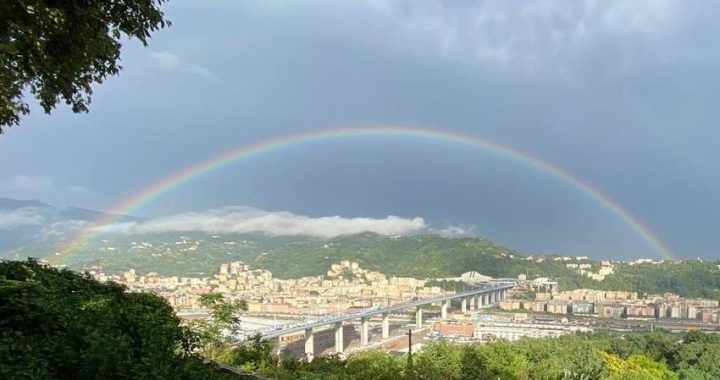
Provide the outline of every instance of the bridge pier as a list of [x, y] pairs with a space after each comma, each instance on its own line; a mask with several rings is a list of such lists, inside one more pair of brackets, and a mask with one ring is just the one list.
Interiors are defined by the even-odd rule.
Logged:
[[461, 311], [464, 315], [467, 311], [467, 298], [463, 298], [461, 301]]
[[475, 297], [474, 295], [469, 298], [469, 309], [470, 311], [474, 311], [475, 309], [476, 295]]
[[344, 352], [344, 336], [343, 323], [339, 322], [335, 324], [335, 351], [338, 355], [339, 354]]
[[446, 318], [447, 320], [447, 315], [450, 304], [450, 300], [446, 300], [441, 303], [441, 319], [445, 320]]
[[416, 326], [417, 328], [421, 328], [422, 326], [422, 308], [419, 306], [417, 306], [416, 309]]
[[369, 317], [361, 317], [361, 344], [362, 346], [366, 346], [369, 342]]
[[384, 339], [388, 339], [390, 335], [389, 317], [389, 313], [383, 313], [382, 316], [382, 338]]
[[314, 357], [314, 337], [313, 328], [306, 328], [305, 331], [305, 355], [307, 359], [308, 363], [312, 361]]

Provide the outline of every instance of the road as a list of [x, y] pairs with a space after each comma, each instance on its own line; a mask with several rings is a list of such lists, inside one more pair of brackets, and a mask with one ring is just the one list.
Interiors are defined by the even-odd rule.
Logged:
[[513, 288], [515, 284], [499, 284], [494, 286], [487, 286], [466, 291], [429, 298], [415, 300], [382, 308], [373, 308], [350, 314], [328, 317], [317, 321], [293, 325], [293, 326], [278, 330], [269, 332], [262, 334], [262, 339], [268, 339], [285, 335], [297, 332], [303, 332], [307, 329], [312, 328], [339, 323], [344, 321], [368, 317], [410, 309], [429, 304], [441, 302], [448, 300], [494, 292], [494, 291]]

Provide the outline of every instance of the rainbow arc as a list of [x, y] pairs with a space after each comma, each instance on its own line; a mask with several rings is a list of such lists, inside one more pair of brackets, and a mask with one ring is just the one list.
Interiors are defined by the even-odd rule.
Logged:
[[671, 251], [648, 227], [619, 203], [595, 187], [582, 180], [559, 166], [503, 144], [484, 138], [435, 129], [405, 126], [385, 126], [381, 125], [312, 131], [283, 136], [235, 148], [182, 169], [162, 178], [113, 206], [106, 216], [96, 221], [89, 227], [81, 231], [50, 259], [53, 264], [61, 264], [69, 257], [77, 252], [95, 236], [101, 228], [115, 222], [124, 215], [133, 214], [142, 207], [165, 194], [208, 173], [235, 162], [265, 153], [305, 144], [363, 136], [379, 137], [395, 136], [438, 141], [458, 144], [480, 148], [498, 156], [517, 161], [542, 172], [546, 173], [576, 189], [616, 216], [637, 234], [664, 259], [674, 259]]

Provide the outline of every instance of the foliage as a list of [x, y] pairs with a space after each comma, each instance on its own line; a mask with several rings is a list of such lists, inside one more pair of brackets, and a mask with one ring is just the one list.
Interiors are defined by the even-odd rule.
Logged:
[[210, 317], [206, 319], [201, 319], [193, 321], [190, 325], [191, 330], [195, 333], [196, 341], [198, 348], [202, 351], [205, 356], [215, 359], [219, 352], [224, 351], [226, 347], [232, 343], [232, 338], [239, 333], [240, 323], [239, 313], [247, 310], [247, 303], [243, 300], [226, 301], [221, 293], [205, 293], [199, 297], [199, 301], [200, 306], [210, 309]]
[[[508, 379], [536, 380], [665, 379], [718, 379], [718, 371], [713, 364], [717, 362], [719, 336], [698, 332], [690, 332], [684, 337], [661, 332], [624, 334], [604, 333], [593, 335], [569, 335], [551, 339], [525, 339], [515, 342], [500, 341], [484, 345], [472, 344], [456, 344], [440, 341], [429, 344], [422, 352], [414, 354], [414, 371], [408, 371], [405, 358], [378, 351], [369, 351], [356, 354], [344, 360], [336, 356], [316, 358], [312, 363], [285, 358], [274, 357], [270, 350], [264, 350], [261, 356], [247, 356], [232, 365], [242, 365], [270, 377], [281, 379], [360, 379], [369, 378], [392, 379]], [[246, 366], [253, 362], [271, 364]]]
[[190, 336], [164, 299], [148, 293], [127, 293], [123, 287], [114, 283], [102, 284], [88, 277], [65, 270], [59, 270], [31, 260], [23, 262], [0, 262], [0, 379], [76, 379], [99, 378], [137, 379], [177, 378], [224, 379], [226, 375], [206, 365], [190, 351]]
[[633, 290], [643, 293], [657, 293], [670, 292], [687, 297], [700, 297], [716, 299], [720, 299], [720, 274], [716, 262], [711, 262], [695, 260], [690, 260], [681, 262], [669, 261], [660, 264], [644, 264], [629, 266], [619, 266], [615, 274], [599, 284], [605, 289], [617, 289], [621, 286], [628, 290]]
[[469, 345], [464, 348], [461, 373], [460, 379], [476, 379], [480, 378], [495, 379], [523, 379], [528, 378], [528, 364], [526, 356], [514, 349], [511, 343], [501, 341], [484, 347], [476, 345]]
[[646, 356], [636, 354], [632, 355], [626, 360], [621, 359], [613, 355], [602, 352], [601, 353], [610, 373], [608, 379], [613, 380], [669, 380], [678, 379], [677, 374], [671, 372], [667, 367], [665, 363], [654, 361]]
[[151, 33], [170, 24], [159, 7], [167, 0], [63, 1], [33, 0], [5, 0], [0, 3], [0, 98], [0, 128], [19, 124], [20, 115], [29, 114], [29, 106], [23, 99], [23, 94], [27, 89], [34, 95], [45, 112], [49, 113], [61, 99], [75, 112], [87, 112], [93, 83], [101, 83], [109, 76], [117, 75], [121, 69], [119, 62], [123, 37], [136, 38], [146, 46]]
[[[198, 337], [182, 326], [165, 301], [151, 294], [127, 292], [117, 284], [100, 284], [87, 276], [45, 266], [33, 261], [0, 263], [0, 378], [15, 379], [133, 378], [225, 379], [233, 376], [205, 363], [194, 351], [198, 346]], [[681, 336], [660, 332], [623, 334], [607, 332], [591, 335], [568, 335], [553, 339], [525, 339], [515, 342], [499, 341], [484, 345], [469, 344], [459, 345], [441, 341], [430, 344], [422, 351], [413, 355], [413, 367], [409, 368], [407, 359], [378, 351], [361, 352], [344, 359], [336, 356], [320, 357], [311, 362], [274, 355], [273, 345], [257, 336], [244, 345], [234, 348], [219, 333], [215, 337], [219, 343], [210, 351], [217, 361], [247, 371], [278, 379], [474, 379], [478, 378], [544, 380], [557, 379], [720, 379], [720, 336], [694, 331]], [[212, 293], [203, 297], [202, 302], [213, 310], [213, 321], [232, 324], [243, 303], [229, 302]]]
[[445, 341], [439, 341], [425, 348], [422, 353], [415, 355], [414, 362], [415, 370], [418, 374], [422, 374], [422, 379], [428, 379], [441, 380], [445, 379], [458, 378], [462, 370], [462, 366], [463, 352]]
[[261, 340], [259, 334], [249, 339], [245, 344], [230, 348], [231, 346], [227, 344], [223, 346], [225, 349], [217, 359], [219, 362], [233, 366], [252, 373], [265, 373], [277, 376], [278, 366], [281, 360], [277, 356], [273, 355], [273, 346], [270, 342]]
[[356, 379], [360, 380], [365, 379], [394, 380], [402, 378], [405, 361], [380, 351], [366, 351], [351, 356], [347, 361], [346, 368], [346, 374], [352, 379]]

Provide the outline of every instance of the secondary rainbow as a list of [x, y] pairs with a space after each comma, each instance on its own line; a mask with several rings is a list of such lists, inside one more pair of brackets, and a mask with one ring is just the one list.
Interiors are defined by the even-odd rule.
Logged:
[[637, 218], [615, 201], [601, 191], [558, 166], [503, 144], [488, 139], [442, 130], [408, 126], [387, 126], [381, 125], [336, 129], [318, 130], [283, 136], [235, 148], [175, 172], [163, 178], [115, 205], [106, 216], [96, 221], [89, 227], [81, 231], [50, 259], [53, 264], [60, 264], [99, 233], [99, 228], [116, 222], [121, 216], [135, 213], [138, 209], [166, 193], [207, 173], [229, 164], [264, 153], [302, 144], [361, 136], [379, 137], [396, 136], [440, 141], [478, 147], [497, 155], [521, 162], [569, 184], [614, 214], [640, 236], [664, 259], [674, 259], [671, 251], [656, 235]]

